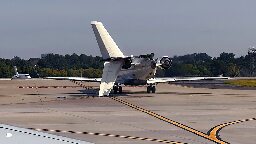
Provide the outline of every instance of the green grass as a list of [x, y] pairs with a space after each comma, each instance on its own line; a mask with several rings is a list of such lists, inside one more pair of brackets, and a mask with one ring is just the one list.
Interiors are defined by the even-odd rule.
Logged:
[[224, 82], [227, 84], [236, 86], [249, 87], [256, 87], [256, 80], [252, 79], [254, 80], [250, 79], [242, 79], [240, 80], [231, 80]]

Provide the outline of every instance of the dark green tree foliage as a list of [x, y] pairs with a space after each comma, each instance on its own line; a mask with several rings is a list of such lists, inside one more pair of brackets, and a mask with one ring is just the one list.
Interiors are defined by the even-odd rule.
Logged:
[[221, 53], [219, 57], [215, 58], [213, 58], [213, 61], [211, 66], [211, 70], [213, 75], [217, 75], [232, 76], [232, 77], [235, 76], [239, 76], [240, 70], [240, 69], [236, 62], [235, 55], [236, 54], [230, 53]]
[[38, 61], [38, 66], [45, 68], [58, 69], [79, 69], [81, 68], [86, 69], [91, 68], [98, 69], [102, 69], [103, 67], [103, 62], [101, 61], [101, 57], [95, 56], [97, 57], [88, 56], [84, 54], [81, 54], [79, 57], [77, 54], [67, 55], [63, 56], [58, 54], [48, 54], [47, 56], [43, 58]]
[[3, 78], [7, 78], [12, 76], [13, 74], [13, 69], [11, 65], [10, 60], [0, 59], [0, 77]]
[[212, 58], [205, 53], [193, 53], [195, 54], [190, 54], [182, 56], [174, 56], [172, 60], [172, 66], [170, 69], [166, 71], [165, 76], [211, 76], [212, 74], [210, 71], [211, 64], [212, 60]]
[[58, 54], [48, 54], [47, 56], [39, 60], [37, 64], [38, 64], [39, 69], [40, 67], [39, 73], [41, 77], [52, 76], [72, 76], [81, 77], [79, 76], [88, 77], [101, 77], [101, 75], [103, 67], [103, 61], [101, 61], [101, 57], [95, 56], [97, 57], [88, 56], [82, 53], [79, 57], [77, 54], [67, 55], [63, 56]]
[[[14, 75], [14, 71], [13, 66], [17, 66], [19, 73], [29, 73], [33, 77], [59, 76], [94, 77], [101, 77], [102, 74], [103, 64], [101, 57], [97, 56], [96, 57], [90, 56], [83, 54], [79, 55], [75, 54], [69, 55], [49, 54], [42, 58], [30, 58], [29, 60], [25, 60], [18, 57], [14, 57], [13, 59], [0, 59], [0, 78], [12, 77]], [[157, 70], [157, 76], [216, 76], [220, 75], [227, 76], [251, 76], [251, 58], [249, 55], [243, 56], [236, 58], [234, 53], [222, 53], [217, 57], [213, 58], [205, 53], [195, 53], [193, 54], [189, 54], [182, 56], [174, 56], [172, 59], [172, 65], [170, 69], [166, 70]]]
[[220, 56], [216, 57], [213, 58], [208, 55], [205, 53], [193, 53], [195, 54], [190, 54], [182, 56], [174, 56], [172, 59], [172, 63], [173, 61], [172, 67], [164, 73], [161, 69], [157, 72], [158, 76], [217, 76], [221, 75], [226, 76], [248, 76], [248, 71], [249, 65], [248, 67], [249, 60], [248, 56], [243, 57], [235, 58], [235, 54], [231, 53], [221, 53]]
[[97, 56], [96, 57], [88, 56], [82, 53], [79, 57], [77, 54], [68, 55], [62, 56], [64, 55], [54, 54], [49, 54], [45, 57], [40, 59], [41, 58], [30, 58], [29, 60], [25, 60], [18, 57], [14, 57], [13, 59], [0, 59], [0, 77], [3, 78], [9, 78], [13, 76], [14, 74], [14, 70], [13, 66], [17, 66], [19, 73], [29, 73], [32, 77], [37, 78], [35, 77], [57, 76], [76, 76], [80, 77], [81, 75], [84, 77], [101, 77], [103, 66], [103, 61], [101, 61], [101, 57]]
[[246, 56], [242, 56], [238, 58], [237, 58], [235, 63], [236, 63], [240, 70], [239, 71], [241, 76], [250, 76], [250, 66], [251, 62], [249, 61], [251, 61], [249, 56], [247, 54]]

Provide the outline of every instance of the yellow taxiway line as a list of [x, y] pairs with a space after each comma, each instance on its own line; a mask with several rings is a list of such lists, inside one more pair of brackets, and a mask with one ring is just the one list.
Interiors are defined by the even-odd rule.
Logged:
[[228, 122], [221, 124], [218, 125], [212, 128], [208, 131], [208, 135], [213, 138], [217, 138], [221, 140], [220, 136], [219, 135], [220, 130], [224, 128], [225, 127], [236, 124], [242, 123], [244, 122], [256, 120], [256, 118], [249, 118], [251, 119], [236, 120], [237, 121]]
[[177, 127], [181, 128], [189, 132], [197, 135], [204, 138], [219, 144], [227, 144], [229, 143], [222, 140], [215, 136], [209, 135], [200, 131], [183, 124], [170, 119], [160, 115], [156, 113], [149, 110], [147, 110], [138, 106], [128, 102], [116, 97], [109, 97], [112, 99], [116, 101], [132, 108], [141, 112], [145, 113], [158, 119], [173, 125]]

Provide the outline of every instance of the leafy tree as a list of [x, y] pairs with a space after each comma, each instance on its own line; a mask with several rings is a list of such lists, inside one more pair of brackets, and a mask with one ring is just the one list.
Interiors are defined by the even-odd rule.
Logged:
[[[0, 59], [0, 77], [12, 77], [14, 73], [13, 66], [17, 66], [19, 73], [29, 73], [32, 77], [61, 76], [75, 76], [80, 77], [81, 75], [85, 77], [101, 77], [102, 74], [103, 64], [102, 58], [98, 56], [94, 57], [83, 54], [79, 55], [75, 54], [69, 55], [49, 54], [42, 58], [33, 58], [26, 60], [20, 58], [16, 56], [11, 59]], [[231, 53], [226, 53], [222, 52], [218, 57], [213, 58], [205, 53], [197, 53], [189, 54], [181, 56], [174, 56], [172, 59], [172, 65], [170, 69], [166, 70], [157, 70], [157, 76], [217, 76], [222, 74], [225, 76], [251, 76], [251, 59], [249, 55], [242, 56], [235, 59], [235, 54]]]

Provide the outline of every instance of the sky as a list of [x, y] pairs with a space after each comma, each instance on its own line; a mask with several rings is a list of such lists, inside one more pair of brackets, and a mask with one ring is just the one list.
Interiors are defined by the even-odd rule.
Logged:
[[101, 21], [121, 50], [126, 55], [136, 55], [145, 54], [153, 52], [159, 57], [169, 55], [167, 56], [181, 55], [195, 53], [206, 53], [212, 56], [217, 56], [223, 52], [232, 52], [237, 56], [246, 55], [247, 51], [250, 46], [256, 46], [256, 20], [255, 16], [256, 12], [256, 0], [0, 0], [0, 58], [11, 58], [18, 56], [25, 59], [38, 57], [42, 54], [46, 53], [71, 54], [73, 53], [100, 56], [100, 52], [90, 24], [94, 20]]

